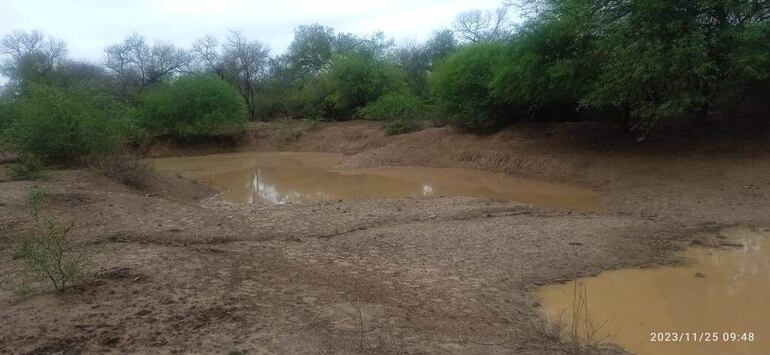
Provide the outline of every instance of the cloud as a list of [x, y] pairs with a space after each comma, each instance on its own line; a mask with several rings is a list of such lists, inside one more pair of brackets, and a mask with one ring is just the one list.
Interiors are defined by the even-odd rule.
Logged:
[[103, 48], [117, 42], [132, 32], [138, 32], [150, 38], [170, 41], [182, 46], [188, 46], [197, 39], [209, 34], [222, 38], [231, 29], [239, 29], [250, 38], [259, 40], [269, 46], [274, 54], [282, 52], [291, 41], [294, 27], [302, 24], [319, 23], [333, 27], [339, 32], [368, 33], [381, 30], [397, 40], [424, 40], [434, 30], [449, 26], [457, 13], [472, 8], [490, 9], [499, 5], [499, 0], [477, 0], [472, 2], [456, 0], [425, 0], [419, 1], [397, 0], [345, 0], [311, 1], [285, 0], [279, 1], [217, 0], [167, 0], [163, 1], [143, 0], [130, 1], [126, 0], [105, 1], [89, 0], [71, 1], [49, 0], [4, 0], [0, 14], [0, 35], [18, 29], [28, 30], [37, 29], [67, 41], [73, 58], [97, 62], [103, 60]]

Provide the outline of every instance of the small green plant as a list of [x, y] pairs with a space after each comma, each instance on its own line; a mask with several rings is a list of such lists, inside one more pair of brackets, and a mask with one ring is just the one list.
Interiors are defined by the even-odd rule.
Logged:
[[74, 220], [63, 223], [52, 218], [43, 223], [35, 222], [36, 225], [27, 237], [23, 238], [20, 245], [18, 255], [24, 262], [29, 273], [39, 279], [48, 279], [56, 290], [63, 290], [76, 284], [81, 278], [88, 259], [84, 248], [80, 247], [70, 239], [70, 234], [74, 226]]
[[418, 124], [414, 120], [410, 119], [402, 118], [390, 122], [385, 125], [385, 131], [388, 136], [397, 135], [409, 133], [418, 130]]
[[33, 186], [26, 189], [25, 196], [25, 203], [27, 210], [31, 218], [36, 221], [39, 217], [41, 211], [44, 205], [48, 200], [49, 196], [48, 191], [43, 188], [37, 186]]
[[29, 283], [30, 282], [24, 282], [14, 286], [13, 291], [15, 296], [20, 299], [25, 298], [32, 294], [34, 292], [33, 291]]
[[29, 280], [48, 280], [57, 291], [63, 290], [73, 286], [82, 279], [83, 272], [89, 260], [89, 255], [85, 248], [72, 241], [71, 234], [75, 221], [62, 222], [54, 218], [42, 219], [41, 212], [48, 198], [48, 194], [43, 188], [33, 187], [26, 190], [25, 201], [32, 223], [32, 228], [19, 239], [16, 254], [23, 261], [25, 268], [24, 282], [17, 288], [17, 294], [22, 296], [30, 293]]
[[9, 173], [10, 178], [14, 180], [40, 180], [45, 178], [46, 176], [45, 168], [41, 160], [32, 155], [28, 155], [21, 158], [20, 161], [15, 163], [10, 166]]

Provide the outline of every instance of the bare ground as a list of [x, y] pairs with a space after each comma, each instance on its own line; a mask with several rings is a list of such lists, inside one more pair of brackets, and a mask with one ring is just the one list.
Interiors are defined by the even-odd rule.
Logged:
[[0, 245], [0, 353], [156, 352], [229, 353], [561, 353], [570, 349], [539, 331], [539, 306], [531, 292], [538, 286], [618, 268], [674, 263], [673, 252], [690, 243], [702, 231], [737, 224], [770, 226], [770, 152], [762, 142], [737, 146], [705, 142], [627, 144], [623, 142], [597, 144], [604, 131], [587, 125], [519, 126], [483, 137], [441, 127], [402, 136], [385, 137], [377, 123], [352, 122], [327, 125], [286, 138], [269, 125], [256, 125], [250, 134], [232, 142], [156, 143], [147, 154], [154, 156], [240, 150], [292, 150], [348, 153], [342, 168], [399, 165], [473, 168], [592, 187], [603, 195], [600, 212], [583, 213], [474, 198], [348, 200], [274, 206], [229, 204], [218, 199], [213, 189], [175, 177], [157, 177], [148, 191], [135, 191], [83, 170], [56, 171], [46, 182], [0, 182], [0, 222], [11, 235], [22, 232], [27, 223], [23, 203], [24, 187], [36, 184], [46, 188], [52, 196], [45, 213], [77, 218], [76, 239], [90, 247], [95, 259], [88, 282], [66, 293], [53, 293], [40, 284], [33, 296], [19, 300], [12, 292], [21, 267], [8, 242]]

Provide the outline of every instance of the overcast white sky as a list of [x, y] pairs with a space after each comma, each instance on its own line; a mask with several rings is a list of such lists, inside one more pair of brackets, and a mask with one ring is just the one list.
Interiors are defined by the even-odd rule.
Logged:
[[99, 62], [103, 60], [103, 48], [117, 42], [132, 32], [143, 34], [150, 39], [167, 40], [186, 47], [195, 40], [208, 34], [223, 38], [230, 29], [239, 29], [251, 39], [257, 39], [271, 48], [271, 54], [281, 53], [290, 43], [296, 25], [316, 23], [334, 27], [337, 32], [369, 33], [380, 29], [395, 40], [423, 40], [434, 30], [449, 26], [457, 13], [470, 9], [492, 9], [500, 5], [501, 0], [390, 0], [338, 0], [316, 1], [282, 0], [264, 1], [232, 0], [2, 0], [0, 6], [0, 36], [17, 29], [28, 30], [37, 29], [66, 41], [72, 58]]

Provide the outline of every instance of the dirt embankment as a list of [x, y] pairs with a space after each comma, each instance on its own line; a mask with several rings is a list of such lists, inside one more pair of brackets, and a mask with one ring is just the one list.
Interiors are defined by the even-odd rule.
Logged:
[[583, 213], [474, 198], [396, 199], [331, 201], [284, 205], [241, 205], [222, 202], [210, 188], [174, 177], [158, 177], [149, 191], [136, 191], [86, 171], [57, 171], [44, 182], [0, 182], [0, 223], [10, 234], [23, 233], [28, 223], [23, 200], [26, 186], [41, 185], [51, 197], [43, 213], [76, 219], [75, 239], [92, 250], [91, 279], [78, 289], [59, 295], [38, 284], [34, 295], [20, 300], [12, 292], [22, 270], [10, 243], [0, 244], [0, 353], [92, 352], [407, 353], [559, 353], [567, 348], [540, 330], [539, 307], [531, 291], [540, 285], [592, 274], [608, 269], [674, 262], [671, 252], [685, 245], [699, 232], [731, 224], [770, 225], [770, 159], [762, 145], [715, 155], [705, 151], [680, 151], [671, 147], [666, 154], [630, 146], [596, 143], [603, 131], [587, 125], [557, 125], [542, 127], [513, 127], [490, 136], [472, 135], [446, 128], [433, 128], [403, 136], [386, 137], [377, 123], [347, 122], [289, 133], [262, 123], [238, 141], [185, 144], [157, 143], [148, 150], [151, 156], [209, 153], [238, 150], [294, 150], [348, 153], [342, 167], [397, 165], [466, 167], [594, 187], [604, 196], [601, 212]]
[[619, 136], [614, 127], [599, 123], [521, 124], [490, 135], [472, 134], [448, 127], [427, 129], [410, 134], [386, 137], [380, 123], [367, 121], [352, 121], [311, 126], [301, 123], [290, 129], [263, 123], [255, 124], [247, 135], [225, 143], [212, 141], [205, 143], [182, 144], [166, 141], [156, 142], [148, 151], [148, 156], [195, 155], [239, 151], [297, 151], [342, 153], [349, 156], [341, 163], [340, 168], [358, 168], [392, 166], [413, 166], [469, 168], [552, 182], [567, 183], [590, 187], [602, 193], [604, 207], [613, 212], [660, 216], [684, 223], [747, 223], [766, 220], [770, 203], [761, 197], [770, 195], [770, 142], [766, 138], [770, 132], [767, 127], [706, 127], [699, 131], [674, 132], [664, 136], [651, 136], [640, 142], [633, 137]]

